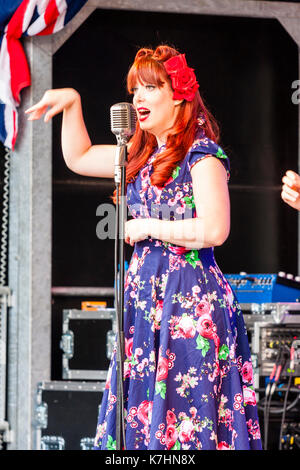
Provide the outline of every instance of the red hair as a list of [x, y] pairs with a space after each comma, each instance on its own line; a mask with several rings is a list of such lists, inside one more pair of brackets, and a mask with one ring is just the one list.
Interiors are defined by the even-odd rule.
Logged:
[[[161, 187], [168, 180], [177, 164], [182, 161], [195, 138], [196, 131], [199, 127], [197, 120], [200, 114], [204, 115], [205, 121], [201, 126], [207, 136], [218, 144], [219, 138], [219, 130], [217, 122], [209, 111], [205, 106], [198, 89], [192, 102], [184, 100], [179, 106], [179, 110], [175, 124], [168, 134], [165, 150], [160, 153], [156, 159], [153, 165], [154, 170], [151, 176], [151, 183]], [[164, 62], [174, 56], [179, 55], [179, 52], [173, 48], [166, 45], [161, 45], [154, 50], [146, 48], [140, 49], [137, 53], [134, 62], [129, 70], [127, 78], [127, 87], [130, 94], [138, 82], [145, 83], [150, 83], [160, 87], [167, 81], [172, 89], [171, 80], [164, 67]], [[148, 132], [142, 130], [137, 121], [136, 131], [130, 141], [131, 145], [128, 157], [128, 164], [126, 170], [126, 184], [134, 180], [139, 171], [145, 164], [157, 145], [156, 137]]]

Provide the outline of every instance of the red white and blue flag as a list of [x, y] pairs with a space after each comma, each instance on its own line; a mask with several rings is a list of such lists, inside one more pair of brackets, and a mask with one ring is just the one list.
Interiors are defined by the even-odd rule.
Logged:
[[18, 131], [18, 117], [17, 108], [20, 104], [20, 91], [31, 84], [30, 72], [27, 60], [20, 39], [23, 36], [49, 35], [61, 30], [76, 14], [88, 0], [0, 0], [0, 140], [7, 148], [14, 149]]

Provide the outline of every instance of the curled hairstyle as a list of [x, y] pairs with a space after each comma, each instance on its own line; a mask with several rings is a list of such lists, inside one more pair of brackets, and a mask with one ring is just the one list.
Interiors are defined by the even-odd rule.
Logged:
[[[219, 130], [217, 122], [205, 106], [198, 89], [192, 101], [183, 100], [179, 107], [175, 123], [168, 135], [165, 149], [158, 155], [153, 165], [153, 172], [151, 176], [151, 184], [162, 187], [171, 175], [173, 170], [185, 156], [188, 150], [194, 141], [196, 132], [199, 127], [197, 119], [201, 113], [205, 117], [204, 123], [201, 125], [207, 137], [217, 142], [219, 141]], [[138, 82], [152, 84], [161, 88], [166, 81], [172, 87], [171, 80], [164, 67], [164, 62], [174, 56], [179, 55], [179, 52], [173, 48], [166, 45], [161, 45], [154, 50], [146, 48], [140, 49], [137, 53], [134, 62], [129, 70], [127, 78], [127, 87], [130, 94]], [[126, 183], [133, 181], [139, 171], [144, 165], [157, 146], [157, 141], [155, 136], [148, 132], [141, 129], [137, 121], [136, 131], [130, 141], [131, 144], [128, 157], [128, 163], [126, 171]]]

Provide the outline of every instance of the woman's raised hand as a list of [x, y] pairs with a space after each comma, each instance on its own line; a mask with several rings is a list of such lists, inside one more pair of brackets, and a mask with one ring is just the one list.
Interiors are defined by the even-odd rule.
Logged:
[[29, 120], [38, 120], [44, 115], [44, 121], [47, 122], [61, 112], [63, 112], [61, 138], [62, 151], [65, 162], [68, 168], [74, 172], [81, 175], [95, 177], [113, 178], [114, 174], [115, 145], [92, 145], [85, 124], [82, 111], [81, 100], [80, 94], [74, 88], [63, 88], [59, 89], [51, 89], [46, 91], [40, 101], [25, 111]]
[[282, 200], [291, 206], [291, 207], [300, 211], [300, 175], [295, 172], [291, 170], [288, 170], [282, 179], [283, 184], [282, 189], [281, 196]]
[[44, 122], [48, 122], [51, 118], [63, 111], [73, 104], [76, 99], [80, 99], [80, 95], [75, 89], [69, 88], [64, 88], [60, 89], [51, 89], [46, 91], [40, 101], [26, 110], [25, 113], [29, 115], [28, 120], [35, 120], [40, 119], [43, 114], [45, 113]]

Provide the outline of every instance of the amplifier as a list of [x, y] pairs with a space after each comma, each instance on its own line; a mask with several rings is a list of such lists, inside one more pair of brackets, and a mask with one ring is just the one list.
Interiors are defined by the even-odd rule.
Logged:
[[226, 279], [230, 284], [236, 296], [239, 303], [261, 303], [284, 302], [300, 302], [300, 276], [293, 277], [295, 276], [281, 272], [277, 274], [249, 274], [243, 272], [239, 274], [225, 274]]
[[92, 450], [96, 431], [99, 408], [105, 388], [105, 382], [90, 382], [50, 381], [48, 382], [40, 382], [37, 387], [35, 415], [34, 419], [35, 435], [35, 450]]
[[72, 380], [106, 380], [107, 373], [114, 344], [117, 326], [116, 321], [116, 310], [113, 308], [101, 308], [97, 310], [89, 310], [67, 309], [63, 309], [63, 323], [62, 327], [63, 333], [60, 343], [60, 346], [63, 351], [62, 364], [63, 362], [63, 379]]
[[[282, 364], [281, 377], [291, 375], [296, 376], [300, 376], [300, 323], [288, 324], [257, 323], [255, 326], [257, 338], [257, 351], [259, 370], [261, 376], [270, 376], [275, 363]], [[293, 359], [291, 359], [291, 348], [294, 350]]]

